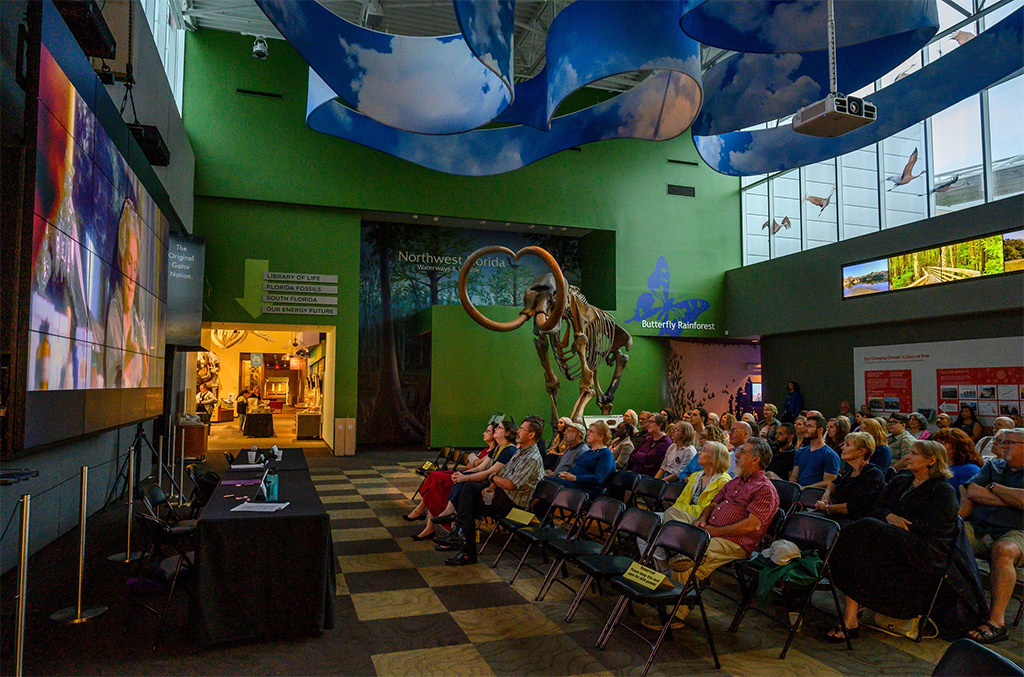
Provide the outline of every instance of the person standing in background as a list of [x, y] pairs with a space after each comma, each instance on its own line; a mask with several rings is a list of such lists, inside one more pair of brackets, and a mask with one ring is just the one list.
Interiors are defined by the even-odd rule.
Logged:
[[789, 381], [787, 384], [787, 393], [784, 402], [783, 411], [780, 419], [784, 422], [794, 422], [797, 417], [803, 409], [804, 403], [799, 384], [795, 381]]
[[236, 414], [239, 420], [239, 431], [244, 430], [244, 423], [247, 410], [249, 390], [244, 387], [236, 398]]

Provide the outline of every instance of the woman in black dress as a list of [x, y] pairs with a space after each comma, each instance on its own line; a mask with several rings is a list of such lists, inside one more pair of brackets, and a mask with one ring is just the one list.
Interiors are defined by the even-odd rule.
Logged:
[[[950, 475], [945, 448], [936, 441], [916, 441], [910, 448], [906, 469], [911, 473], [898, 475], [888, 485], [875, 506], [874, 515], [854, 522], [843, 529], [833, 552], [830, 566], [836, 587], [846, 595], [845, 624], [850, 638], [859, 636], [858, 610], [862, 605], [888, 616], [899, 618], [912, 618], [924, 612], [942, 574], [956, 529], [958, 504], [956, 493], [946, 480]], [[845, 642], [842, 628], [837, 626], [826, 637], [831, 642]]]
[[884, 475], [881, 469], [869, 462], [875, 447], [874, 438], [869, 434], [864, 432], [847, 434], [841, 448], [841, 459], [850, 467], [833, 480], [826, 490], [821, 500], [816, 503], [815, 508], [842, 524], [868, 516], [872, 513], [878, 498], [885, 489]]

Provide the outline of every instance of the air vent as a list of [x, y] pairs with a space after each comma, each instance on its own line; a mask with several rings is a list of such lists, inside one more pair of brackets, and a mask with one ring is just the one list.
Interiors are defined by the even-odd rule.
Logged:
[[236, 89], [236, 93], [253, 96], [276, 99], [283, 99], [282, 95], [277, 93], [257, 91], [258, 90], [240, 89]]
[[693, 167], [697, 167], [699, 166], [697, 162], [691, 161], [671, 159], [667, 159], [667, 162], [671, 164], [675, 164]]
[[672, 195], [695, 198], [695, 187], [669, 184], [668, 183], [667, 189], [668, 195]]

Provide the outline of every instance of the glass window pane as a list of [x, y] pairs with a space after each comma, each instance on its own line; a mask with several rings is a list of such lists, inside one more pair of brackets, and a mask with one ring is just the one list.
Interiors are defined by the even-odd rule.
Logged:
[[743, 192], [746, 257], [745, 264], [755, 263], [769, 258], [769, 236], [768, 209], [767, 182], [756, 187]]
[[1024, 126], [1020, 122], [1021, 111], [1024, 106], [1024, 76], [1019, 76], [992, 88], [988, 92], [992, 163], [992, 196], [997, 198], [1024, 192]]
[[932, 188], [936, 215], [983, 203], [984, 199], [982, 168], [980, 99], [975, 95], [935, 115], [932, 119], [933, 169], [934, 173], [930, 181]]
[[841, 160], [843, 227], [843, 238], [847, 239], [879, 231], [879, 208], [877, 164], [877, 150], [875, 144], [842, 156]]
[[805, 194], [803, 207], [806, 216], [807, 246], [809, 248], [838, 241], [837, 202], [835, 194], [836, 186], [836, 162], [832, 160], [807, 166], [803, 169]]
[[[928, 183], [925, 172], [928, 165], [924, 140], [924, 124], [917, 124], [887, 139], [882, 142], [885, 183], [886, 188], [885, 201], [886, 211], [884, 227], [889, 228], [920, 220], [927, 217], [927, 199]], [[912, 160], [916, 151], [916, 160]]]
[[769, 229], [778, 231], [772, 234], [773, 246], [773, 257], [782, 256], [802, 250], [800, 209], [802, 197], [800, 193], [799, 175], [797, 171], [792, 171], [775, 178], [772, 182], [773, 197], [772, 214], [773, 222]]
[[[1024, 0], [1014, 0], [994, 11], [982, 18], [983, 25], [985, 29], [990, 28], [1024, 5]], [[986, 6], [994, 4], [996, 0], [989, 0]]]

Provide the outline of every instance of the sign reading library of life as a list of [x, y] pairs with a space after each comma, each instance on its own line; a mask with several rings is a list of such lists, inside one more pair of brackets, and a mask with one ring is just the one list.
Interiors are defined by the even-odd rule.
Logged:
[[338, 299], [338, 275], [330, 275], [306, 273], [264, 272], [262, 312], [268, 314], [288, 314], [326, 316], [336, 316]]

